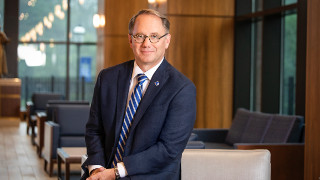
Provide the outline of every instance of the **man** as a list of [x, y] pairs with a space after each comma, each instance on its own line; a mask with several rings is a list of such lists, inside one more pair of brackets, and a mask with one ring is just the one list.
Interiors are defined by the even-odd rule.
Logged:
[[88, 180], [116, 179], [120, 178], [129, 179], [159, 179], [164, 180], [179, 179], [181, 156], [192, 130], [196, 116], [196, 90], [193, 83], [168, 63], [164, 57], [165, 51], [170, 44], [169, 21], [155, 10], [140, 10], [129, 22], [129, 42], [136, 59], [113, 67], [102, 70], [97, 79], [92, 102], [90, 116], [86, 128], [86, 141], [88, 158], [82, 166], [86, 173], [83, 179], [89, 175]]

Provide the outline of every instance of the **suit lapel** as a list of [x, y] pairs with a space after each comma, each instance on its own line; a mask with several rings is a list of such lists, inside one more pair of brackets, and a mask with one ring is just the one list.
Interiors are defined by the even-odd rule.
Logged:
[[130, 80], [132, 75], [133, 65], [133, 61], [130, 61], [132, 62], [126, 64], [126, 66], [120, 70], [119, 71], [118, 75], [117, 92], [118, 92], [117, 95], [116, 122], [115, 135], [115, 143], [114, 147], [116, 147], [118, 142], [118, 138], [120, 134], [121, 129], [124, 117], [124, 115], [126, 107], [128, 93]]
[[[132, 132], [134, 131], [134, 129], [137, 125], [141, 119], [143, 115], [153, 100], [157, 95], [160, 91], [166, 82], [168, 77], [167, 76], [166, 69], [168, 65], [168, 63], [165, 59], [154, 74], [144, 95], [135, 114], [130, 130]], [[129, 137], [131, 134], [131, 133], [129, 133]]]

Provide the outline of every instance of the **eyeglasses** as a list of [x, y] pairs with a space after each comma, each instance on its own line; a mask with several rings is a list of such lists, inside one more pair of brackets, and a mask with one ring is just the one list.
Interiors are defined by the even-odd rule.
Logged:
[[154, 34], [149, 36], [141, 34], [131, 35], [135, 41], [135, 42], [139, 43], [143, 43], [147, 37], [148, 37], [151, 43], [155, 43], [159, 42], [161, 38], [165, 37], [165, 36], [169, 34], [167, 33], [162, 36], [158, 37], [160, 35]]

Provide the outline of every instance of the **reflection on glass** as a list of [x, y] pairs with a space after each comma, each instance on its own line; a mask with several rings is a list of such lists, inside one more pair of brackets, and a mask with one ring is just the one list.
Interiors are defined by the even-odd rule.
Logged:
[[285, 114], [295, 114], [295, 103], [296, 71], [296, 48], [297, 20], [297, 14], [294, 14], [290, 15], [286, 15], [284, 18], [284, 51], [283, 68], [282, 101], [282, 113]]
[[284, 5], [287, 5], [297, 3], [297, 0], [284, 0]]
[[20, 0], [19, 7], [20, 14], [19, 17], [19, 39], [24, 42], [35, 41], [48, 41], [52, 38], [56, 41], [64, 41], [66, 38], [67, 20], [65, 19], [66, 10], [60, 7], [63, 5], [61, 0], [39, 1], [32, 1], [31, 5], [29, 0]]
[[67, 26], [68, 0], [52, 0], [48, 1], [42, 0], [34, 1], [24, 0], [20, 0], [19, 29], [19, 38], [21, 42], [18, 49], [19, 55], [19, 68], [18, 72], [19, 76], [22, 80], [22, 91], [21, 106], [24, 107], [26, 100], [30, 99], [32, 93], [37, 92], [53, 92], [63, 94], [70, 100], [86, 100], [90, 101], [91, 99], [96, 72], [96, 29], [93, 27], [92, 16], [97, 13], [97, 0], [92, 0], [88, 1], [82, 0], [70, 0], [70, 33], [69, 31], [70, 43], [67, 39]]
[[36, 78], [43, 77], [49, 77], [53, 76], [60, 77], [65, 77], [66, 73], [65, 64], [66, 59], [65, 55], [66, 47], [65, 45], [56, 45], [52, 47], [48, 44], [41, 43], [39, 44], [21, 44], [18, 46], [19, 70], [19, 77], [38, 77]]
[[[96, 73], [96, 46], [94, 45], [84, 45], [80, 43], [71, 46], [70, 49], [71, 54], [70, 61], [70, 66], [75, 68], [70, 68], [70, 80], [71, 78], [70, 85], [71, 91], [70, 95], [70, 99], [82, 99], [91, 100], [93, 93], [92, 93], [94, 86], [95, 79]], [[84, 87], [82, 86], [85, 85]]]
[[70, 0], [70, 12], [71, 12], [70, 16], [71, 20], [70, 25], [72, 35], [71, 38], [71, 42], [95, 42], [97, 41], [96, 30], [93, 25], [93, 18], [97, 11], [98, 6], [97, 5], [97, 0], [90, 0], [84, 1], [74, 0]]
[[21, 91], [21, 107], [25, 107], [26, 101], [30, 100], [32, 93], [37, 92], [53, 92], [63, 94], [65, 94], [66, 65], [66, 45], [56, 45], [50, 48], [50, 44], [41, 43], [39, 44], [20, 44], [18, 47], [18, 77], [22, 80]]

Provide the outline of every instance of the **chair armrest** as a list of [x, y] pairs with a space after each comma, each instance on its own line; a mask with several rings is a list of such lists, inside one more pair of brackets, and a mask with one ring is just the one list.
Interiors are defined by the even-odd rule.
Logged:
[[53, 156], [53, 159], [56, 159], [56, 151], [59, 146], [59, 145], [60, 125], [51, 121], [47, 121], [48, 122], [45, 122], [44, 140], [43, 155], [44, 159], [49, 163]]
[[[81, 156], [81, 165], [85, 162], [88, 157], [88, 156], [89, 155], [85, 154]], [[81, 169], [81, 178], [84, 174], [84, 172], [82, 168]]]
[[205, 149], [205, 145], [204, 142], [200, 141], [188, 141], [185, 149]]
[[32, 101], [30, 101], [26, 102], [26, 104], [27, 115], [29, 118], [31, 114], [32, 116], [34, 113], [34, 105]]
[[38, 132], [36, 138], [36, 143], [38, 147], [39, 151], [39, 156], [41, 156], [42, 148], [43, 148], [44, 138], [44, 126], [47, 119], [46, 113], [40, 112], [38, 113], [37, 114], [37, 130]]
[[224, 143], [229, 129], [217, 129], [199, 128], [194, 128], [192, 132], [198, 135], [197, 140], [207, 142]]
[[304, 143], [270, 143], [266, 144], [262, 143], [237, 143], [233, 145], [237, 149], [247, 150], [252, 149], [268, 149], [271, 154], [271, 162], [272, 164], [271, 169], [272, 175], [271, 179], [273, 180], [282, 179], [299, 180], [304, 178]]

